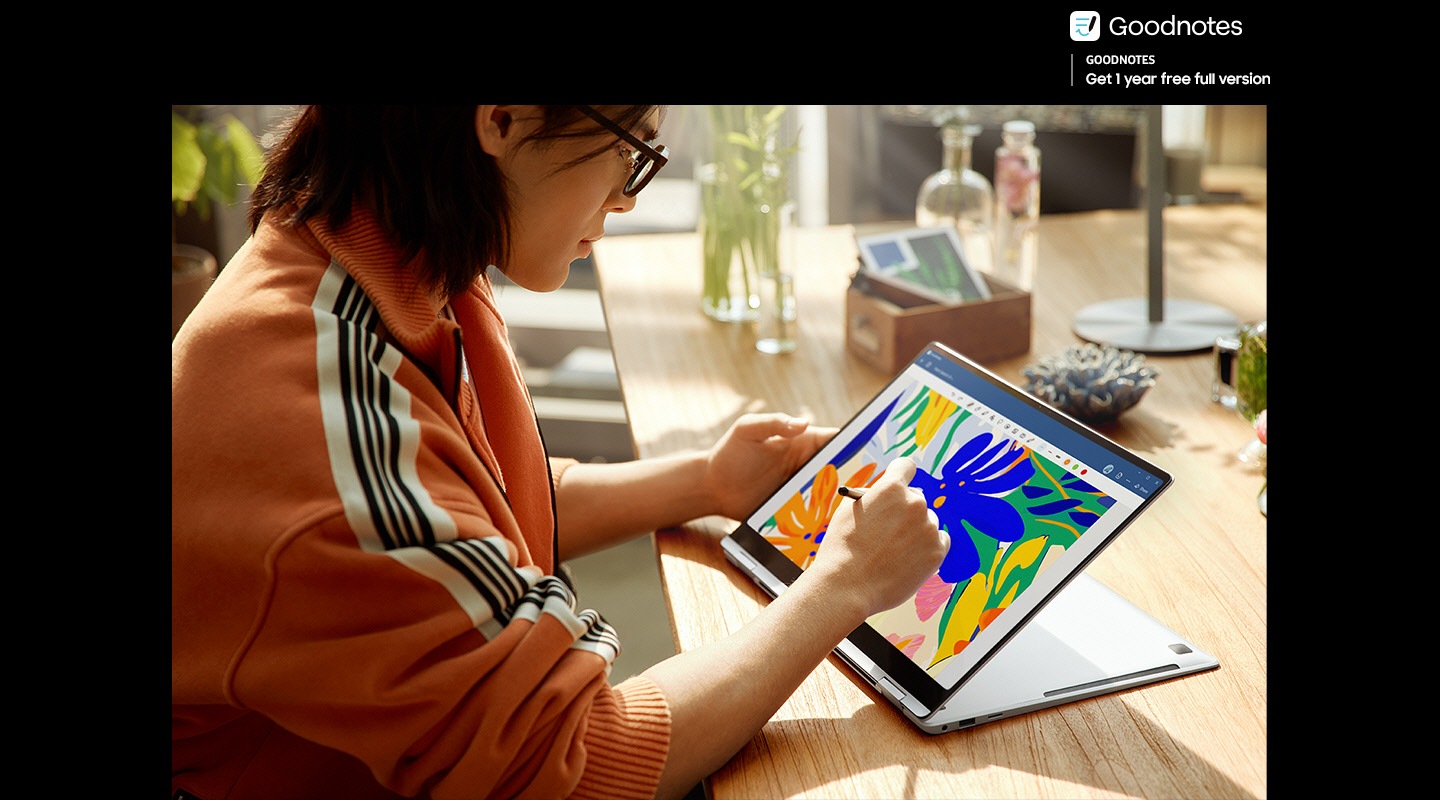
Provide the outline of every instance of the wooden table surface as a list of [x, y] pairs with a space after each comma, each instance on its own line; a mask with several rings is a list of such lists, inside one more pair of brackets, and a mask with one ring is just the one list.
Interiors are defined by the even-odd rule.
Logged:
[[[1148, 356], [1161, 375], [1144, 399], [1104, 433], [1174, 474], [1175, 486], [1092, 563], [1087, 572], [1218, 657], [1221, 668], [938, 736], [923, 735], [833, 655], [818, 667], [753, 740], [708, 782], [712, 798], [882, 798], [1035, 797], [1254, 798], [1267, 796], [1267, 526], [1255, 503], [1265, 475], [1234, 457], [1254, 432], [1239, 416], [1210, 401], [1213, 356], [1206, 353]], [[642, 457], [710, 446], [742, 412], [774, 410], [806, 415], [820, 424], [839, 426], [891, 378], [846, 352], [843, 299], [857, 260], [851, 226], [802, 229], [796, 278], [800, 344], [796, 353], [775, 357], [755, 351], [753, 326], [711, 321], [701, 310], [700, 242], [692, 233], [644, 234], [603, 239], [594, 249], [601, 296], [636, 452]], [[1147, 296], [1145, 212], [1127, 209], [1042, 216], [1031, 353], [985, 366], [1018, 384], [1025, 365], [1083, 342], [1072, 330], [1076, 312], [1093, 302]], [[1266, 210], [1262, 203], [1165, 208], [1165, 296], [1219, 304], [1243, 322], [1266, 317]], [[690, 650], [736, 631], [767, 602], [766, 596], [722, 556], [717, 542], [736, 522], [712, 516], [655, 536], [677, 650]]]

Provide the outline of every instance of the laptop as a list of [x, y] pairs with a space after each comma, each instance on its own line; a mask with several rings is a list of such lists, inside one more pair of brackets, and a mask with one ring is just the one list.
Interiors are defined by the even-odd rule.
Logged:
[[835, 654], [921, 730], [934, 734], [956, 731], [1045, 708], [1219, 667], [1219, 660], [1084, 572], [1087, 565], [1158, 499], [1174, 480], [1167, 472], [940, 343], [932, 342], [907, 364], [819, 452], [721, 542], [726, 558], [774, 598], [799, 576], [823, 545], [823, 532], [839, 503], [838, 486], [864, 487], [876, 481], [893, 457], [908, 456], [918, 464], [911, 486], [920, 488], [953, 542], [941, 566], [910, 600], [868, 619], [836, 648]]

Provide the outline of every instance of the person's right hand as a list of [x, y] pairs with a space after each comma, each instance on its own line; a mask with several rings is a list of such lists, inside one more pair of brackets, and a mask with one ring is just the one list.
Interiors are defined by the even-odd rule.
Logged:
[[826, 575], [822, 585], [855, 593], [870, 615], [896, 606], [910, 598], [927, 578], [934, 575], [950, 546], [949, 536], [938, 528], [938, 522], [921, 491], [908, 487], [917, 467], [912, 460], [904, 457], [893, 460], [861, 499], [842, 502], [832, 518], [816, 558], [805, 574], [818, 573]]

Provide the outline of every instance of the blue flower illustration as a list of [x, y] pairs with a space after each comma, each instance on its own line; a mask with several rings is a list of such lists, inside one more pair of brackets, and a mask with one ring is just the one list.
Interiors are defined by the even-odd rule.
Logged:
[[1009, 439], [996, 440], [990, 432], [977, 435], [966, 442], [944, 466], [938, 478], [919, 468], [910, 484], [922, 490], [940, 522], [951, 534], [951, 547], [940, 567], [939, 578], [948, 583], [958, 583], [969, 579], [980, 568], [978, 549], [961, 523], [966, 521], [974, 529], [998, 541], [1014, 542], [1024, 534], [1025, 526], [1021, 515], [1003, 496], [1024, 484], [1035, 474], [1035, 467], [1029, 457], [1029, 449]]

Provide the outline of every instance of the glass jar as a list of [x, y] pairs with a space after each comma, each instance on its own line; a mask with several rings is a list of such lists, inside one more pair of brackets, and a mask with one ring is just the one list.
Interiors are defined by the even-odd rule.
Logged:
[[1013, 120], [1005, 123], [1002, 129], [1002, 144], [995, 152], [996, 236], [995, 273], [1003, 280], [1028, 292], [1032, 289], [1038, 257], [1038, 225], [1040, 210], [1040, 150], [1034, 145], [1035, 125], [1029, 121]]
[[981, 125], [947, 122], [942, 127], [942, 168], [925, 179], [918, 191], [916, 205], [916, 226], [921, 227], [951, 226], [957, 230], [965, 259], [976, 269], [990, 274], [994, 268], [992, 225], [994, 202], [994, 191], [989, 181], [972, 168], [972, 147], [974, 138], [982, 131]]

